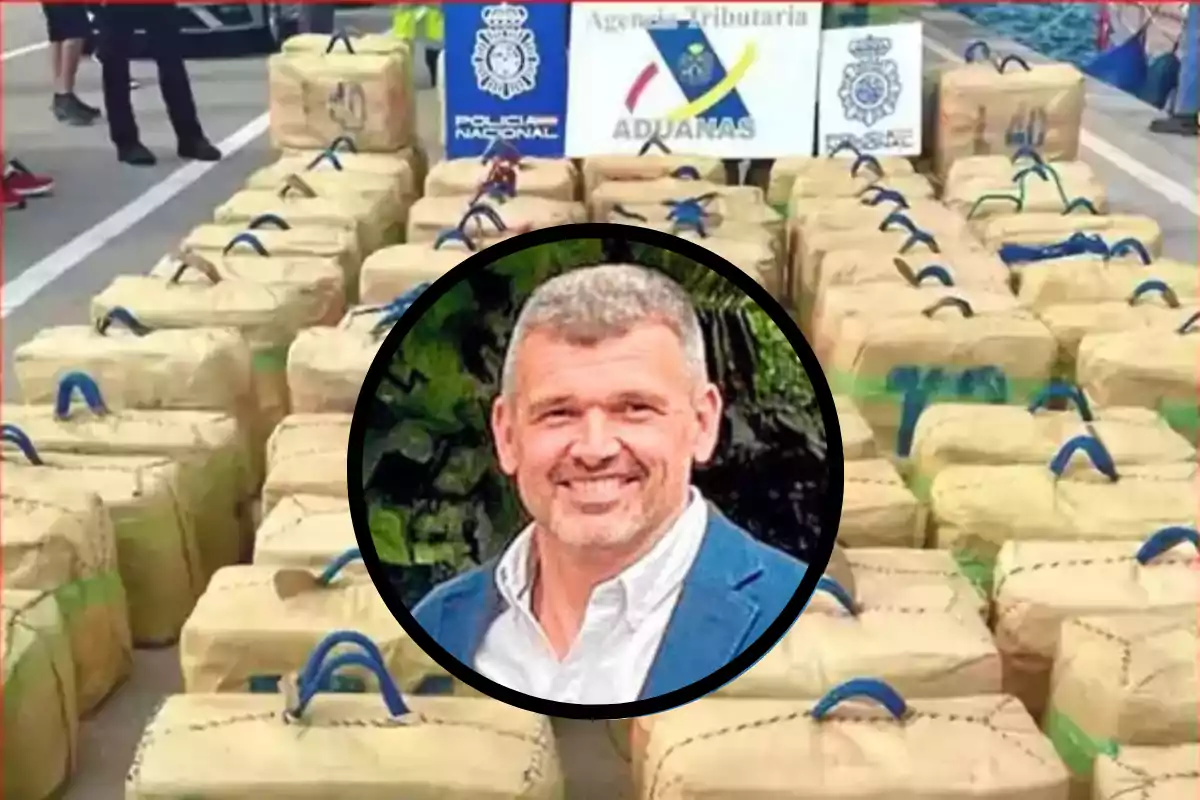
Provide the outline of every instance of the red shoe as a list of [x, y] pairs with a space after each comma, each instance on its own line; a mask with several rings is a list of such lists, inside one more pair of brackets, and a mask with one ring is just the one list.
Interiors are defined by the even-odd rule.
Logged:
[[55, 184], [54, 179], [48, 176], [35, 174], [17, 160], [13, 160], [6, 166], [3, 178], [3, 182], [6, 193], [21, 198], [37, 197], [50, 194], [54, 189]]
[[22, 198], [11, 191], [4, 182], [0, 182], [0, 201], [2, 201], [4, 210], [23, 210], [26, 206], [26, 201]]

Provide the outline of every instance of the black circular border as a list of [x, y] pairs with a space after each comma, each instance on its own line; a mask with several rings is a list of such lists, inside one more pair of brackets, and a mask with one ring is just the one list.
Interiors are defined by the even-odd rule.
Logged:
[[[716, 690], [748, 670], [778, 643], [807, 605], [832, 554], [842, 511], [844, 480], [842, 440], [834, 398], [819, 361], [791, 316], [764, 288], [736, 266], [694, 242], [649, 228], [610, 223], [578, 223], [546, 228], [516, 235], [475, 253], [432, 283], [417, 299], [386, 336], [366, 375], [351, 421], [347, 453], [348, 500], [353, 527], [366, 569], [387, 608], [414, 642], [451, 675], [484, 695], [521, 709], [546, 716], [582, 720], [625, 719], [661, 713], [693, 701]], [[727, 664], [701, 680], [659, 696], [618, 704], [570, 704], [527, 695], [492, 681], [454, 657], [429, 635], [395, 593], [376, 553], [363, 494], [362, 461], [369, 408], [388, 363], [418, 319], [473, 270], [487, 269], [493, 262], [535, 246], [581, 239], [612, 239], [616, 238], [666, 250], [706, 266], [737, 286], [763, 309], [786, 337], [808, 373], [825, 429], [828, 482], [821, 537], [795, 594], [763, 634]]]

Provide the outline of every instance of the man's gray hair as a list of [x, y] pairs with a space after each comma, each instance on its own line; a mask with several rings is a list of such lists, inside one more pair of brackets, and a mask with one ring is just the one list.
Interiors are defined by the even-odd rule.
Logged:
[[707, 379], [707, 365], [704, 341], [696, 311], [686, 291], [671, 278], [655, 270], [639, 266], [615, 264], [581, 268], [551, 279], [534, 291], [520, 312], [509, 343], [502, 371], [502, 394], [510, 396], [515, 384], [517, 353], [522, 342], [533, 329], [549, 328], [572, 344], [590, 345], [622, 335], [641, 322], [657, 322], [667, 326], [681, 339], [688, 367], [700, 382]]

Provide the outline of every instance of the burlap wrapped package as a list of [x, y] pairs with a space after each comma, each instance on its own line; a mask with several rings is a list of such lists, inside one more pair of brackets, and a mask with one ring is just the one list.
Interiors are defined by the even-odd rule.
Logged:
[[292, 409], [298, 414], [332, 412], [353, 413], [367, 374], [387, 333], [399, 316], [398, 312], [376, 306], [363, 306], [351, 310], [337, 327], [311, 328], [300, 333], [288, 352], [288, 380]]
[[1177, 325], [1143, 328], [1139, 330], [1085, 336], [1079, 346], [1076, 368], [1076, 377], [1087, 398], [1098, 407], [1133, 406], [1157, 409], [1173, 427], [1191, 441], [1195, 441], [1198, 429], [1196, 388], [1200, 357], [1200, 312], [1178, 314]]
[[[354, 287], [363, 257], [356, 232], [321, 226], [294, 227], [283, 217], [273, 214], [267, 214], [243, 224], [230, 225], [206, 224], [194, 228], [176, 249], [182, 252], [193, 252], [210, 260], [219, 256], [243, 251], [278, 257], [309, 257], [334, 259], [342, 267], [347, 287]], [[247, 233], [253, 234], [253, 238], [243, 236]]]
[[1088, 167], [1080, 162], [1067, 162], [1080, 165], [1081, 169], [1058, 169], [1049, 165], [1032, 167], [1016, 171], [1012, 175], [988, 176], [948, 183], [942, 195], [943, 202], [958, 215], [971, 221], [973, 230], [984, 230], [984, 219], [1016, 214], [1039, 213], [1067, 214], [1079, 209], [1096, 214], [1109, 213], [1107, 189]]
[[921, 507], [917, 499], [907, 487], [892, 462], [886, 459], [864, 459], [845, 462], [843, 503], [837, 535], [838, 542], [847, 547], [922, 547], [924, 539], [924, 521]]
[[0, 589], [0, 610], [4, 627], [0, 628], [0, 651], [3, 655], [3, 708], [5, 739], [3, 757], [4, 795], [7, 800], [46, 800], [57, 795], [72, 774], [76, 764], [79, 725], [74, 670], [69, 639], [58, 604], [50, 592]]
[[[357, 546], [348, 504], [345, 499], [312, 495], [293, 495], [281, 499], [263, 520], [255, 536], [253, 563], [260, 566], [289, 567], [320, 569], [342, 553]], [[365, 568], [361, 561], [355, 561], [343, 567], [343, 574], [365, 574]]]
[[283, 420], [268, 440], [266, 452], [268, 471], [262, 494], [262, 517], [266, 517], [278, 501], [288, 495], [307, 494], [344, 499], [347, 495], [346, 478], [346, 466], [351, 414], [346, 413], [292, 414]]
[[[515, 168], [515, 192], [521, 196], [532, 196], [573, 203], [578, 199], [578, 173], [571, 161], [564, 159], [522, 157]], [[425, 182], [424, 196], [473, 196], [482, 189], [484, 184], [491, 176], [494, 162], [484, 163], [480, 158], [459, 158], [439, 162], [430, 169]]]
[[[223, 281], [254, 282], [269, 286], [297, 286], [312, 290], [314, 307], [312, 313], [317, 325], [334, 325], [345, 312], [348, 295], [344, 270], [335, 259], [305, 256], [293, 257], [259, 255], [255, 253], [222, 255], [211, 259], [194, 252], [183, 251], [163, 257], [148, 273], [152, 277], [169, 280], [180, 274], [179, 283], [210, 284], [214, 272]], [[190, 268], [183, 269], [185, 259]]]
[[[854, 579], [854, 588], [843, 582], [843, 586], [860, 598], [887, 598], [886, 605], [909, 608], [935, 608], [957, 613], [962, 610], [986, 620], [989, 607], [987, 598], [979, 592], [948, 552], [934, 549], [860, 547], [843, 549], [844, 555]], [[876, 604], [885, 604], [877, 599]]]
[[552, 200], [539, 197], [519, 195], [500, 204], [489, 201], [472, 204], [472, 196], [442, 197], [425, 197], [417, 201], [410, 210], [408, 224], [407, 241], [411, 243], [434, 243], [445, 230], [459, 229], [479, 247], [485, 247], [499, 240], [532, 230], [586, 221], [586, 210], [581, 203]]
[[397, 169], [396, 161], [406, 165], [413, 178], [414, 194], [419, 195], [425, 181], [429, 166], [429, 156], [420, 141], [415, 141], [409, 146], [396, 151], [385, 153], [359, 152], [351, 138], [343, 136], [336, 139], [323, 149], [317, 150], [302, 148], [282, 148], [280, 159], [300, 159], [305, 165], [325, 153], [332, 153], [337, 156], [345, 168], [373, 172], [384, 172], [391, 173]]
[[842, 440], [843, 456], [845, 461], [874, 458], [877, 452], [873, 433], [854, 403], [850, 398], [838, 395], [834, 398]]
[[[881, 443], [903, 458], [907, 455], [912, 428], [922, 409], [934, 402], [971, 398], [989, 402], [1022, 402], [1035, 387], [1040, 387], [1051, 379], [1057, 353], [1056, 341], [1032, 313], [1005, 305], [1003, 296], [971, 293], [966, 301], [963, 290], [930, 302], [914, 314], [899, 313], [908, 296], [936, 290], [890, 291], [890, 297], [856, 315], [831, 312], [833, 295], [856, 290], [831, 290], [827, 295], [825, 320], [841, 318], [840, 325], [825, 324], [814, 336], [814, 344], [828, 345], [821, 361], [834, 392], [851, 396]], [[891, 303], [892, 313], [882, 311]]]
[[1193, 296], [1188, 303], [1183, 304], [1173, 291], [1145, 293], [1140, 291], [1127, 301], [1112, 301], [1088, 305], [1072, 304], [1045, 307], [1037, 314], [1058, 342], [1060, 350], [1061, 374], [1073, 376], [1080, 344], [1086, 336], [1146, 331], [1170, 333], [1178, 327], [1180, 316], [1190, 316], [1200, 311], [1200, 301]]
[[751, 277], [774, 297], [782, 299], [784, 286], [781, 260], [777, 250], [767, 242], [741, 240], [720, 235], [702, 235], [693, 231], [681, 231], [675, 234], [680, 238], [692, 241], [729, 262]]
[[1128, 214], [1095, 215], [1084, 213], [1024, 213], [990, 218], [982, 221], [976, 230], [980, 239], [990, 248], [997, 250], [1010, 245], [1041, 248], [1060, 243], [1079, 233], [1101, 237], [1110, 247], [1128, 239], [1139, 242], [1151, 257], [1156, 258], [1161, 254], [1163, 230], [1157, 221], [1147, 216]]
[[[785, 259], [787, 246], [785, 219], [768, 205], [748, 206], [725, 203], [723, 198], [714, 198], [703, 206], [698, 220], [705, 234], [752, 243], [771, 248], [781, 260]], [[636, 203], [619, 206], [602, 222], [631, 225], [678, 235], [699, 230], [697, 225], [678, 217], [675, 206], [661, 203]]]
[[612, 181], [601, 184], [586, 197], [589, 218], [593, 220], [606, 220], [616, 207], [639, 203], [660, 203], [668, 201], [682, 201], [710, 196], [723, 199], [726, 204], [759, 207], [765, 205], [765, 196], [761, 188], [754, 186], [730, 186], [723, 183], [671, 177], [635, 182], [623, 181]]
[[285, 151], [276, 162], [252, 174], [247, 185], [254, 188], [277, 189], [291, 175], [296, 174], [311, 182], [318, 175], [332, 180], [339, 177], [352, 181], [365, 180], [369, 186], [382, 180], [390, 185], [396, 197], [401, 200], [406, 208], [421, 194], [422, 183], [414, 165], [414, 157], [403, 153], [364, 153], [324, 150], [315, 152], [303, 151]]
[[1171, 289], [1178, 298], [1189, 300], [1200, 295], [1200, 270], [1194, 265], [1169, 259], [1158, 259], [1146, 265], [1136, 256], [1117, 256], [1107, 259], [1094, 255], [1086, 254], [1021, 264], [1014, 272], [1017, 294], [1022, 305], [1036, 310], [1066, 304], [1087, 304], [1128, 301], [1139, 288], [1151, 281], [1158, 281]]
[[[1056, 381], [1043, 389], [1027, 407], [941, 402], [924, 410], [914, 429], [912, 446], [907, 467], [911, 483], [922, 495], [938, 472], [952, 465], [1047, 465], [1067, 442], [1081, 435], [1098, 436], [1115, 462], [1122, 465], [1181, 463], [1195, 460], [1196, 451], [1192, 444], [1170, 428], [1158, 414], [1148, 409], [1113, 407], [1093, 410], [1076, 387]], [[1048, 404], [1061, 399], [1071, 404], [1068, 410], [1048, 410]]]
[[1049, 175], [1051, 170], [1066, 183], [1095, 181], [1096, 172], [1087, 162], [1079, 160], [1045, 160], [1033, 150], [1026, 148], [1009, 155], [985, 155], [965, 156], [957, 159], [951, 164], [944, 181], [944, 193], [948, 195], [955, 192], [958, 186], [980, 180], [988, 180], [1002, 183], [1013, 180], [1021, 171], [1042, 167]]
[[906, 158], [889, 156], [861, 158], [860, 154], [847, 153], [829, 157], [788, 157], [775, 160], [772, 165], [766, 199], [771, 206], [785, 210], [798, 182], [804, 182], [803, 191], [827, 187], [836, 192], [848, 185], [861, 188], [860, 180], [883, 179], [913, 175], [914, 169], [912, 162]]
[[[147, 725], [125, 782], [127, 800], [153, 800], [168, 796], [204, 796], [216, 792], [257, 798], [282, 797], [428, 798], [508, 800], [517, 797], [535, 800], [563, 800], [562, 775], [548, 719], [493, 700], [455, 697], [403, 697], [373, 648], [327, 657], [324, 646], [310, 657], [304, 673], [288, 681], [283, 694], [181, 694], [168, 697]], [[361, 694], [321, 691], [343, 667], [363, 667], [375, 673], [383, 691]]]
[[1065, 542], [1122, 540], [1137, 532], [1178, 524], [1194, 524], [1200, 513], [1196, 490], [1197, 464], [1193, 461], [1158, 464], [1115, 464], [1104, 445], [1090, 435], [1068, 440], [1047, 464], [945, 466], [929, 483], [929, 510], [933, 546], [951, 550], [964, 570], [986, 587], [996, 554], [1005, 542], [1039, 540]]
[[384, 248], [372, 254], [364, 261], [360, 275], [359, 302], [364, 305], [386, 304], [423, 283], [432, 283], [472, 255], [473, 251], [455, 243], [435, 243], [423, 242], [415, 244], [403, 244]]
[[1161, 746], [1200, 741], [1197, 707], [1200, 697], [1196, 659], [1200, 646], [1197, 634], [1197, 614], [1195, 609], [1139, 614], [1069, 618], [1063, 623], [1051, 677], [1049, 699], [1044, 727], [1072, 774], [1072, 797], [1085, 800], [1091, 797], [1093, 764], [1098, 754], [1118, 752], [1127, 745]]
[[220, 411], [251, 420], [254, 409], [250, 346], [236, 330], [220, 328], [150, 329], [125, 310], [113, 310], [95, 326], [70, 325], [45, 328], [14, 350], [12, 364], [23, 404], [53, 406], [66, 375], [79, 371], [93, 378], [109, 410], [130, 409], [196, 410]]
[[1195, 546], [1179, 543], [1181, 539], [1191, 538], [1194, 545], [1195, 529], [1140, 527], [1135, 524], [1126, 527], [1126, 539], [1066, 542], [1016, 541], [1006, 542], [998, 554], [994, 576], [993, 631], [1004, 662], [1004, 690], [1020, 698], [1036, 718], [1042, 719], [1047, 702], [1051, 673], [1063, 623], [1077, 617], [1171, 611], [1196, 613], [1197, 559]]
[[198, 550], [195, 514], [181, 488], [180, 467], [169, 459], [155, 456], [86, 456], [66, 454], [17, 453], [6, 449], [0, 456], [5, 481], [18, 490], [37, 482], [95, 493], [104, 502], [113, 522], [119, 570], [129, 606], [130, 629], [135, 646], [163, 646], [174, 642], [183, 623], [203, 589], [205, 577]]
[[[333, 632], [352, 628], [376, 643], [388, 672], [404, 691], [413, 691], [427, 675], [445, 675], [444, 671], [411, 640], [388, 609], [368, 575], [361, 572], [341, 572], [342, 555], [317, 568], [253, 565], [230, 566], [216, 573], [182, 630], [179, 648], [184, 690], [189, 693], [244, 692], [277, 692], [281, 678], [302, 668], [311, 651]], [[378, 691], [378, 685], [370, 673], [356, 669], [353, 673], [367, 690]]]
[[267, 285], [249, 281], [221, 280], [219, 275], [206, 273], [209, 282], [198, 283], [169, 280], [147, 276], [122, 275], [116, 278], [91, 301], [91, 315], [94, 322], [102, 321], [114, 308], [125, 308], [144, 324], [152, 328], [230, 328], [238, 330], [248, 343], [253, 353], [252, 365], [257, 414], [247, 425], [251, 445], [259, 448], [274, 425], [288, 412], [286, 373], [287, 349], [299, 331], [318, 323], [323, 300], [313, 287], [296, 284]]
[[584, 158], [582, 162], [583, 197], [589, 197], [602, 184], [608, 182], [643, 182], [682, 175], [691, 176], [698, 180], [722, 185], [727, 181], [724, 165], [720, 159], [702, 156], [693, 156], [665, 153], [650, 155], [618, 155]]
[[699, 797], [736, 797], [740, 800], [828, 799], [883, 800], [905, 797], [945, 800], [1067, 800], [1067, 774], [1052, 747], [1017, 700], [1000, 694], [906, 700], [880, 680], [858, 679], [839, 686], [819, 700], [702, 699], [653, 718], [640, 768], [637, 795], [642, 800], [681, 800]]
[[1001, 661], [986, 624], [975, 609], [951, 596], [944, 597], [944, 603], [910, 604], [905, 581], [898, 582], [893, 593], [888, 582], [867, 575], [853, 595], [830, 576], [823, 577], [808, 606], [784, 636], [760, 661], [714, 693], [719, 697], [798, 699], [820, 696], [844, 681], [866, 673], [884, 680], [908, 697], [951, 697], [1000, 693]]
[[982, 250], [956, 252], [950, 257], [932, 253], [887, 257], [867, 249], [847, 249], [826, 253], [816, 274], [807, 276], [815, 282], [810, 286], [803, 283], [806, 274], [801, 273], [802, 285], [799, 310], [805, 331], [811, 330], [812, 315], [823, 307], [825, 294], [828, 289], [875, 284], [890, 285], [894, 287], [953, 286], [972, 291], [979, 290], [987, 294], [1008, 296], [1010, 273], [996, 255]]
[[1200, 759], [1200, 744], [1185, 744], [1166, 747], [1125, 747], [1117, 754], [1104, 754], [1096, 760], [1095, 786], [1092, 796], [1093, 800], [1192, 800], [1200, 794], [1200, 772], [1195, 768]]
[[787, 208], [788, 219], [805, 217], [816, 209], [827, 207], [832, 199], [865, 199], [869, 201], [899, 195], [910, 203], [920, 200], [933, 199], [936, 195], [934, 186], [926, 176], [918, 174], [903, 175], [879, 180], [870, 170], [863, 170], [856, 181], [827, 185], [812, 181], [796, 181]]
[[[59, 453], [92, 456], [149, 456], [169, 459], [179, 467], [180, 499], [193, 511], [197, 528], [201, 533], [197, 543], [204, 580], [216, 570], [247, 555], [253, 530], [251, 513], [262, 474], [254, 459], [262, 460], [262, 452], [251, 452], [235, 417], [220, 413], [187, 411], [113, 410], [98, 391], [84, 393], [92, 398], [91, 408], [58, 415], [53, 407], [41, 405], [0, 405], [0, 417], [23, 432], [42, 454]], [[87, 377], [77, 373], [67, 378], [77, 388], [95, 389]]]
[[62, 614], [69, 639], [74, 670], [75, 704], [81, 716], [96, 708], [129, 674], [132, 667], [132, 648], [125, 591], [118, 570], [112, 519], [98, 496], [58, 482], [11, 482], [6, 479], [0, 489], [0, 522], [4, 535], [1, 541], [4, 590], [52, 591]]
[[933, 199], [918, 199], [905, 202], [905, 207], [900, 207], [894, 202], [883, 201], [873, 204], [861, 198], [838, 197], [829, 200], [824, 207], [803, 208], [792, 218], [801, 237], [825, 231], [858, 231], [865, 232], [888, 227], [889, 220], [902, 216], [921, 229], [933, 232], [937, 226], [948, 227], [955, 231], [965, 231], [966, 227], [955, 220], [948, 219], [945, 206]]
[[350, 136], [358, 150], [365, 152], [392, 152], [410, 145], [415, 138], [414, 101], [410, 57], [407, 51], [399, 49], [384, 53], [359, 53], [344, 39], [340, 42], [330, 42], [324, 50], [300, 50], [272, 55], [268, 62], [270, 94], [269, 104], [271, 140], [276, 148], [320, 149], [339, 136]]
[[275, 215], [298, 227], [320, 227], [349, 232], [356, 236], [361, 253], [368, 254], [384, 246], [402, 241], [404, 230], [403, 216], [389, 193], [362, 194], [349, 189], [316, 188], [294, 173], [280, 190], [242, 190], [214, 210], [214, 223], [246, 226], [266, 215]]
[[1032, 145], [1045, 161], [1077, 160], [1085, 99], [1085, 78], [1076, 66], [1062, 63], [1028, 65], [1020, 56], [1011, 55], [999, 60], [965, 64], [942, 72], [938, 95], [939, 114], [935, 135], [934, 163], [937, 174], [944, 178], [955, 161], [966, 156], [1012, 154], [1023, 146]]

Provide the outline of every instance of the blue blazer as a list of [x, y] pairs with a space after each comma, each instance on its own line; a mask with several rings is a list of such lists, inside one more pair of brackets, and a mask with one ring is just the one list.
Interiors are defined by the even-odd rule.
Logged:
[[[802, 562], [753, 538], [710, 505], [707, 527], [698, 555], [687, 577], [639, 699], [661, 696], [703, 679], [731, 661], [765, 632], [795, 593], [808, 567]], [[507, 606], [494, 581], [497, 558], [435, 587], [418, 605], [412, 614], [425, 631], [455, 658], [473, 669], [476, 654], [491, 624]]]

